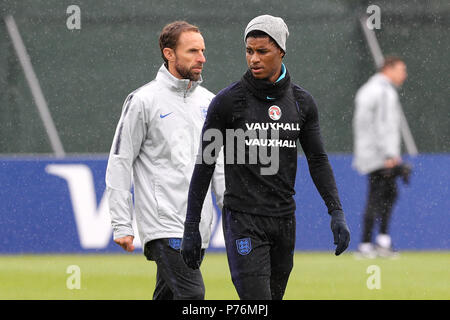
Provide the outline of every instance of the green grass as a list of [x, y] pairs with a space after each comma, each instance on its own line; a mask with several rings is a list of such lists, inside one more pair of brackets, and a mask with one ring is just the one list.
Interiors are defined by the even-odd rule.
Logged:
[[[368, 260], [356, 260], [351, 253], [336, 257], [331, 253], [297, 253], [284, 299], [446, 299], [450, 299], [450, 252], [403, 252], [397, 260], [380, 259]], [[155, 283], [156, 267], [154, 262], [148, 262], [142, 254], [120, 254], [116, 255], [46, 255], [0, 256], [0, 299], [151, 299]], [[206, 299], [239, 299], [231, 281], [225, 254], [208, 253], [205, 258], [202, 268], [206, 289]], [[366, 281], [370, 275], [366, 272], [369, 265], [379, 266], [381, 275], [381, 289], [367, 289]], [[77, 265], [80, 269], [81, 289], [68, 290], [66, 283], [71, 274], [65, 273], [69, 265]]]

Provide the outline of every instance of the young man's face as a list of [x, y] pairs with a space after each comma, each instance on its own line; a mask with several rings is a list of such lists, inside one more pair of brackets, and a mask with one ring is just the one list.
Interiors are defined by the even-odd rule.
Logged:
[[253, 75], [257, 79], [267, 79], [272, 82], [275, 82], [280, 75], [282, 62], [283, 52], [267, 37], [248, 37], [246, 41], [246, 56], [247, 64]]
[[172, 54], [169, 58], [169, 69], [176, 78], [183, 79], [188, 79], [192, 81], [198, 81], [200, 78], [203, 66], [206, 61], [204, 54], [205, 48], [204, 39], [200, 33], [191, 31], [182, 32], [178, 40], [177, 46], [175, 50], [170, 49]]

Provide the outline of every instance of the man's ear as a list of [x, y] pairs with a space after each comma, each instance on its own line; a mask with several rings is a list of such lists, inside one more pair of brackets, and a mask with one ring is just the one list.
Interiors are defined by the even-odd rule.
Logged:
[[163, 53], [165, 57], [168, 61], [173, 62], [175, 59], [175, 51], [173, 50], [174, 49], [168, 48], [167, 47], [163, 49]]

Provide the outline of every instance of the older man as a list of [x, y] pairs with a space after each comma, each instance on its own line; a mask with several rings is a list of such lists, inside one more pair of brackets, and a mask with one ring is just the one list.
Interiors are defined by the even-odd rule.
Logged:
[[[130, 191], [132, 180], [134, 180], [134, 199], [137, 224], [146, 259], [155, 261], [157, 265], [157, 280], [153, 299], [203, 299], [205, 292], [202, 276], [199, 270], [192, 270], [186, 266], [179, 252], [183, 234], [189, 184], [194, 167], [196, 153], [207, 107], [215, 95], [200, 85], [203, 66], [206, 61], [204, 54], [205, 46], [203, 38], [198, 28], [184, 21], [176, 21], [164, 27], [159, 38], [161, 53], [164, 63], [160, 68], [155, 79], [130, 94], [125, 101], [110, 153], [106, 176], [107, 191], [115, 242], [127, 251], [134, 251], [132, 221], [133, 203]], [[208, 198], [202, 212], [204, 219], [200, 225], [202, 255], [209, 242], [214, 209], [208, 189]], [[223, 166], [218, 165], [212, 185], [221, 208], [224, 188]]]

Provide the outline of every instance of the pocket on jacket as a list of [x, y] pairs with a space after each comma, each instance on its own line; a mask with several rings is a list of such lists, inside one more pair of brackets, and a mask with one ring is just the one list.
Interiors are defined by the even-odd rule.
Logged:
[[155, 184], [155, 196], [157, 207], [158, 217], [161, 219], [166, 219], [173, 220], [174, 213], [175, 214], [177, 214], [177, 210], [174, 206], [174, 200], [169, 198], [167, 194], [168, 191], [156, 181]]
[[154, 190], [154, 194], [156, 202], [157, 208], [158, 217], [161, 218], [167, 217], [168, 215], [164, 212], [163, 201], [164, 201], [162, 197], [163, 194], [161, 190], [160, 191], [161, 188], [157, 181], [155, 183]]

